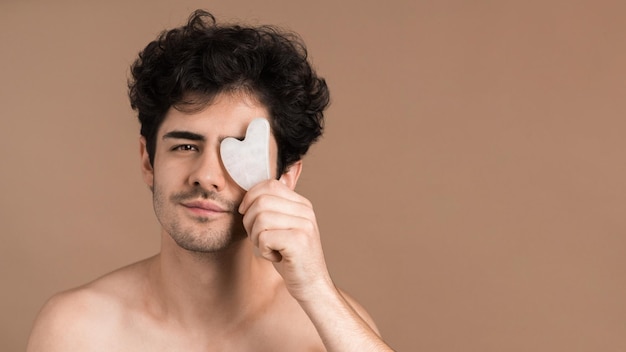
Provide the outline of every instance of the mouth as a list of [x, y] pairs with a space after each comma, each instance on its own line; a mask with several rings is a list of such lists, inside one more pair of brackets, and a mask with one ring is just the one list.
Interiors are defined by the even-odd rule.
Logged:
[[216, 203], [209, 201], [205, 201], [197, 200], [195, 201], [190, 201], [181, 203], [181, 205], [196, 215], [205, 217], [210, 216], [214, 216], [222, 214], [230, 213], [231, 211], [220, 205]]

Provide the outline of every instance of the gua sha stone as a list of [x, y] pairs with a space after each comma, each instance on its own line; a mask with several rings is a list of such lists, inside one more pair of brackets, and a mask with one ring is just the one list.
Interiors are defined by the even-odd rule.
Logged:
[[251, 122], [247, 128], [246, 135], [243, 141], [230, 137], [225, 138], [221, 143], [220, 148], [220, 153], [223, 164], [225, 168], [235, 182], [246, 191], [256, 184], [270, 178], [269, 157], [269, 147], [270, 129], [269, 122], [263, 118], [256, 118]]

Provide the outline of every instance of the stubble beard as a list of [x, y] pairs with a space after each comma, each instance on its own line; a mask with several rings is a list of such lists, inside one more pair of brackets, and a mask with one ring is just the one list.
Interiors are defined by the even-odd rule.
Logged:
[[[166, 231], [179, 247], [192, 252], [201, 253], [215, 253], [226, 249], [247, 237], [242, 221], [242, 217], [235, 210], [239, 206], [234, 202], [224, 199], [215, 192], [208, 191], [200, 187], [196, 187], [190, 190], [173, 194], [169, 197], [155, 184], [153, 191], [153, 204], [156, 216], [162, 227]], [[188, 217], [177, 214], [178, 204], [184, 200], [203, 199], [217, 201], [231, 211], [228, 215], [229, 221], [221, 216], [219, 220], [205, 217]]]

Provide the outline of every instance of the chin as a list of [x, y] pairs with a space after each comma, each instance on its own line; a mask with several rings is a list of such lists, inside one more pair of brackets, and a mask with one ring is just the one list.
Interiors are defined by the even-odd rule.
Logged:
[[196, 237], [188, 236], [171, 236], [178, 246], [190, 252], [203, 253], [215, 253], [227, 250], [237, 243], [239, 243], [248, 236], [243, 233], [233, 233], [218, 235], [215, 234]]

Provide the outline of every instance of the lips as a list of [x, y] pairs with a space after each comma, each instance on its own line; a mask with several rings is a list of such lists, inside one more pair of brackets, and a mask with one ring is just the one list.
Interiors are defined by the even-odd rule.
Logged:
[[195, 213], [207, 215], [211, 214], [222, 213], [226, 213], [230, 211], [221, 206], [213, 202], [207, 201], [197, 200], [195, 201], [190, 201], [181, 203], [182, 205]]

